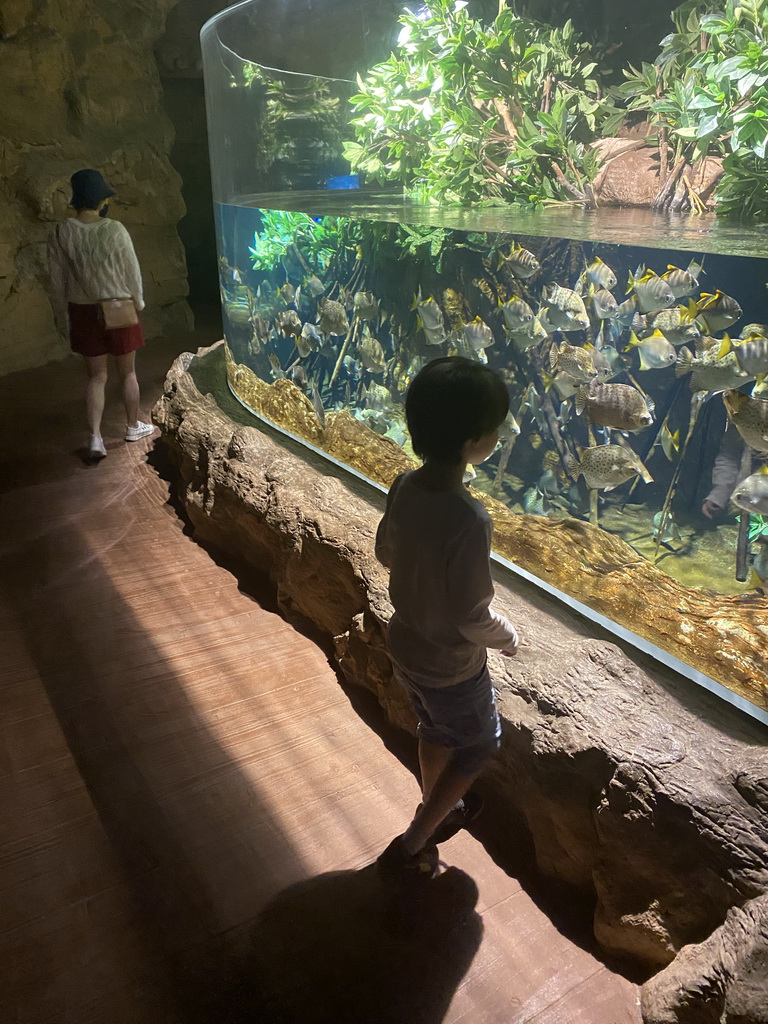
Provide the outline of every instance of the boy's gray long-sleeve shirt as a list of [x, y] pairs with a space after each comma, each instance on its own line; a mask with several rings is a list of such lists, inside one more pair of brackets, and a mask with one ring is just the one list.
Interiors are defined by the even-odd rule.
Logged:
[[488, 647], [499, 649], [516, 646], [518, 638], [514, 626], [490, 607], [494, 592], [489, 563], [492, 526], [487, 510], [467, 492], [427, 491], [415, 486], [408, 471], [397, 478], [389, 491], [386, 510], [377, 532], [376, 557], [390, 569], [390, 594], [395, 610], [388, 632], [391, 655], [400, 668], [418, 684], [434, 687], [452, 685], [476, 675], [482, 669]]

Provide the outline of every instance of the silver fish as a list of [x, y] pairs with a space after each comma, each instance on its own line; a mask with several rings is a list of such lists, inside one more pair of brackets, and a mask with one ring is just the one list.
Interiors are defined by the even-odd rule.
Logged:
[[499, 439], [506, 440], [520, 435], [520, 427], [512, 413], [508, 412], [498, 431]]
[[640, 357], [640, 371], [655, 369], [659, 369], [674, 365], [677, 359], [674, 347], [660, 331], [655, 331], [651, 336], [641, 340], [632, 332], [627, 350], [635, 347]]
[[591, 353], [594, 365], [597, 372], [597, 379], [602, 382], [608, 381], [622, 371], [622, 363], [620, 354], [613, 346], [605, 345], [599, 349], [586, 345], [585, 349]]
[[682, 545], [682, 537], [679, 530], [670, 513], [664, 517], [664, 512], [660, 511], [654, 515], [652, 522], [653, 529], [652, 531], [653, 539], [658, 541], [661, 545], [678, 547]]
[[311, 298], [316, 298], [322, 294], [325, 289], [325, 286], [321, 280], [315, 275], [311, 275], [304, 279], [303, 286], [304, 290], [309, 293]]
[[638, 305], [636, 295], [632, 294], [618, 306], [617, 314], [617, 318], [622, 325], [626, 327], [631, 325], [634, 317], [638, 312]]
[[591, 295], [591, 299], [595, 315], [600, 319], [617, 319], [619, 308], [615, 298], [610, 291], [603, 288], [595, 291]]
[[509, 331], [509, 336], [516, 348], [522, 351], [526, 351], [548, 337], [548, 335], [538, 316], [535, 316], [525, 328]]
[[750, 336], [736, 345], [735, 350], [739, 366], [747, 373], [755, 376], [768, 373], [768, 337]]
[[736, 506], [752, 514], [768, 515], [768, 465], [764, 465], [761, 469], [736, 485], [731, 499]]
[[670, 287], [665, 281], [652, 271], [647, 271], [639, 277], [630, 274], [630, 286], [637, 298], [638, 310], [643, 313], [655, 312], [670, 306], [674, 303], [675, 297]]
[[431, 297], [425, 301], [418, 301], [416, 306], [421, 325], [424, 329], [434, 331], [443, 327], [444, 321], [442, 310], [434, 298]]
[[692, 260], [687, 270], [683, 270], [673, 265], [668, 265], [667, 271], [661, 276], [670, 288], [676, 299], [690, 295], [698, 286], [699, 277], [701, 273], [701, 266]]
[[617, 283], [617, 279], [613, 270], [598, 257], [595, 257], [586, 269], [586, 278], [598, 289], [605, 289], [609, 291], [615, 287]]
[[703, 293], [696, 304], [699, 315], [703, 316], [710, 332], [714, 332], [725, 329], [738, 320], [742, 314], [742, 310], [738, 302], [718, 289], [714, 294]]
[[282, 368], [279, 360], [275, 353], [269, 352], [268, 359], [270, 366], [270, 374], [274, 380], [283, 379], [286, 375]]
[[521, 279], [528, 279], [537, 273], [540, 269], [540, 264], [536, 256], [531, 252], [520, 246], [514, 245], [508, 256], [500, 256], [501, 260], [508, 265], [514, 275]]
[[513, 298], [507, 302], [501, 307], [505, 325], [510, 332], [525, 331], [533, 320], [534, 315], [530, 306], [520, 298]]
[[461, 328], [464, 338], [471, 348], [476, 351], [486, 349], [494, 344], [494, 338], [491, 328], [478, 316], [472, 321]]

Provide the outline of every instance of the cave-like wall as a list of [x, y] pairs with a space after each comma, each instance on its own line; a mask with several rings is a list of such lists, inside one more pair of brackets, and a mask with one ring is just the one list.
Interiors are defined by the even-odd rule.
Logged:
[[[48, 297], [45, 239], [51, 223], [66, 215], [69, 174], [83, 166], [97, 166], [120, 193], [111, 213], [126, 224], [134, 239], [144, 275], [147, 306], [144, 321], [147, 336], [190, 325], [185, 248], [195, 300], [212, 301], [215, 286], [206, 281], [214, 266], [207, 146], [203, 126], [199, 30], [204, 21], [229, 4], [221, 0], [1, 0], [0, 15], [0, 375], [66, 355], [69, 347], [56, 330]], [[332, 17], [347, 0], [302, 0], [306, 17], [295, 17], [296, 5], [286, 0], [262, 0], [258, 53], [273, 56], [276, 66], [324, 67], [330, 62], [345, 76], [386, 55], [392, 35], [386, 27], [395, 21], [402, 0], [360, 0], [354, 11], [368, 28], [361, 33], [357, 19]], [[557, 22], [571, 14], [581, 30], [620, 44], [614, 59], [654, 59], [658, 41], [669, 29], [670, 0], [652, 0], [637, 10], [599, 0], [552, 0], [537, 6], [537, 13]], [[499, 0], [473, 0], [474, 13], [495, 12]]]
[[174, 130], [163, 109], [162, 92], [153, 51], [174, 0], [4, 0], [0, 10], [0, 342], [0, 375], [65, 355], [69, 347], [56, 330], [47, 293], [46, 237], [52, 222], [66, 216], [71, 172], [85, 166], [98, 167], [119, 193], [111, 212], [129, 228], [143, 269], [147, 307], [143, 322], [148, 336], [190, 324], [184, 251], [175, 226], [184, 213], [179, 177], [169, 160]]

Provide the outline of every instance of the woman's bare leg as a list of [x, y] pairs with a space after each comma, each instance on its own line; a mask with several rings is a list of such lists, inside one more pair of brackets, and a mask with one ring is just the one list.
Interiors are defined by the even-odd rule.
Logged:
[[135, 370], [135, 351], [124, 355], [115, 356], [115, 363], [122, 382], [123, 399], [126, 415], [126, 422], [128, 427], [137, 427], [140, 396], [140, 392]]
[[101, 423], [105, 401], [105, 388], [108, 372], [107, 355], [85, 357], [86, 366], [88, 377], [86, 389], [86, 401], [88, 424], [92, 437], [101, 439]]

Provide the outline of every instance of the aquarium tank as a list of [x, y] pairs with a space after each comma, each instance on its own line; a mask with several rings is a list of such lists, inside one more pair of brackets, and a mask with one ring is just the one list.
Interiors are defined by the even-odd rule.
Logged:
[[228, 381], [234, 396], [258, 417], [382, 490], [417, 461], [405, 426], [404, 395], [412, 377], [434, 357], [455, 354], [490, 365], [507, 383], [511, 407], [494, 454], [465, 478], [494, 520], [494, 557], [592, 620], [768, 723], [768, 267], [768, 2], [693, 0], [668, 7], [652, 42], [624, 39], [589, 13], [597, 4], [446, 0], [353, 2], [349, 0], [248, 0], [215, 16], [201, 31]]

